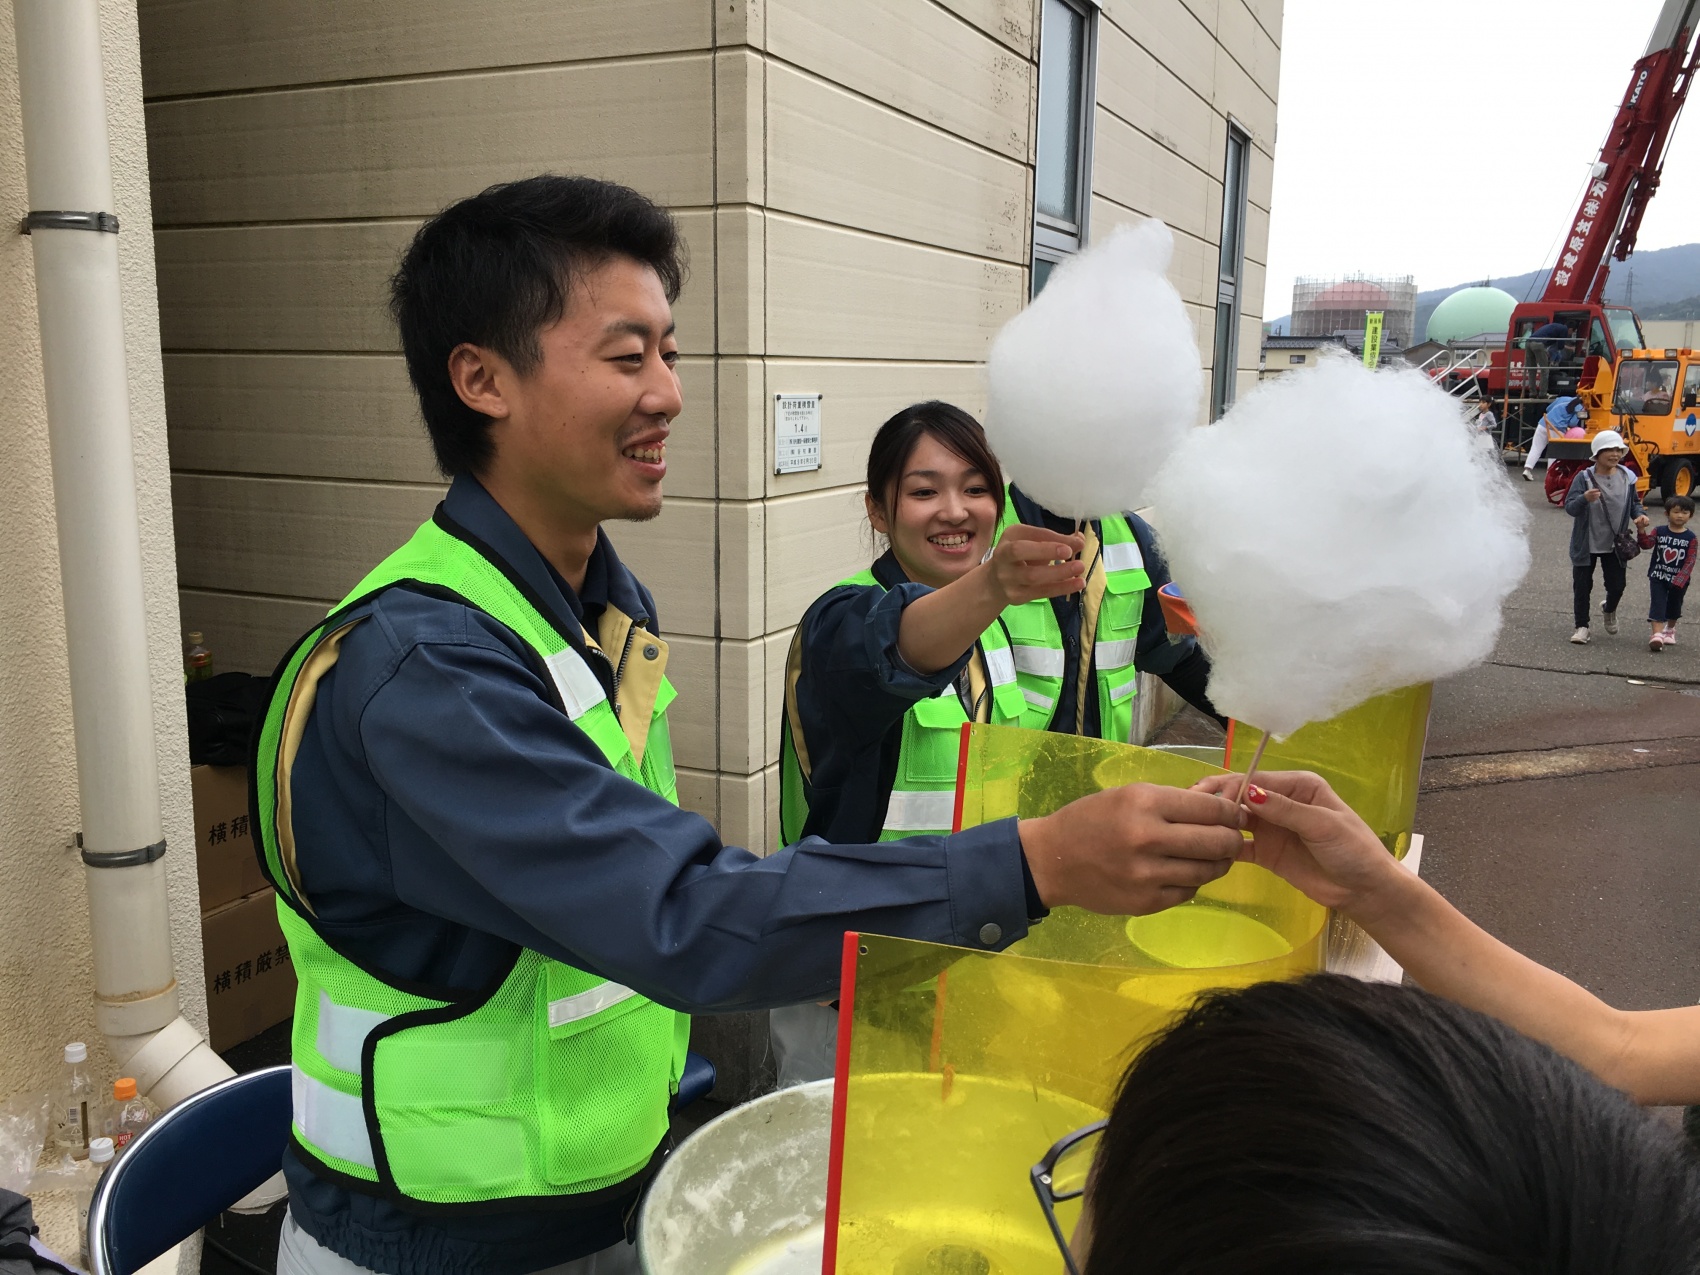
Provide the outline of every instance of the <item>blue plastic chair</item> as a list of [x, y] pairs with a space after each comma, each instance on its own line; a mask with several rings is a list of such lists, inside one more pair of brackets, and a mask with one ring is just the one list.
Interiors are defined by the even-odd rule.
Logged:
[[[93, 1275], [130, 1275], [198, 1230], [277, 1173], [289, 1138], [291, 1119], [290, 1066], [281, 1065], [233, 1077], [193, 1095], [156, 1118], [102, 1177], [90, 1205], [88, 1243]], [[709, 1060], [690, 1052], [672, 1107], [675, 1111], [708, 1094], [715, 1084], [715, 1070]]]
[[288, 1138], [291, 1119], [290, 1067], [283, 1065], [232, 1077], [195, 1094], [158, 1116], [126, 1149], [101, 1178], [90, 1207], [87, 1243], [94, 1275], [130, 1275], [201, 1228], [278, 1172]]

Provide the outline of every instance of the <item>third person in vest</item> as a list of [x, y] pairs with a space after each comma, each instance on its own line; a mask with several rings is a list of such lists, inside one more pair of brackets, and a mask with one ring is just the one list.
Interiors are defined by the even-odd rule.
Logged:
[[[1065, 596], [1041, 597], [1013, 606], [1003, 615], [1023, 704], [1022, 725], [1126, 743], [1143, 743], [1134, 733], [1140, 672], [1156, 675], [1189, 704], [1226, 725], [1206, 693], [1211, 664], [1193, 638], [1169, 635], [1156, 591], [1170, 580], [1149, 524], [1132, 512], [1086, 522], [1082, 557], [1088, 565], [1083, 589]], [[1001, 536], [1038, 530], [1074, 531], [1075, 521], [1053, 514], [1012, 484], [998, 524]]]
[[[1049, 599], [1077, 593], [1086, 577], [1083, 536], [1016, 524], [996, 540], [1006, 497], [1001, 471], [977, 420], [957, 406], [935, 401], [910, 406], [883, 423], [869, 450], [866, 503], [870, 527], [890, 545], [868, 569], [834, 585], [807, 610], [793, 639], [787, 669], [781, 798], [782, 845], [813, 835], [838, 844], [883, 841], [951, 830], [960, 729], [968, 721], [1019, 726], [1030, 708], [1017, 681], [1005, 614], [1024, 603], [1049, 608]], [[782, 1084], [831, 1075], [837, 1022], [830, 1008], [811, 1004], [775, 1010], [770, 1018]]]

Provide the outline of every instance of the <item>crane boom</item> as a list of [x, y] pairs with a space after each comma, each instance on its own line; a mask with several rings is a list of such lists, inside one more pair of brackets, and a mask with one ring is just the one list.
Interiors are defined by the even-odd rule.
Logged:
[[1634, 64], [1628, 88], [1607, 137], [1542, 298], [1544, 302], [1601, 304], [1612, 258], [1621, 261], [1632, 251], [1643, 214], [1658, 186], [1666, 147], [1696, 70], [1698, 0], [1666, 0], [1645, 54]]

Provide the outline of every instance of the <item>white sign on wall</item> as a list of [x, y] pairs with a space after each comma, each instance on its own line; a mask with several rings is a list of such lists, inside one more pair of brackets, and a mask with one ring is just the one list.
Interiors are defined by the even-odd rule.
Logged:
[[778, 394], [774, 396], [775, 473], [780, 474], [818, 470], [822, 467], [821, 450], [823, 393], [804, 394]]

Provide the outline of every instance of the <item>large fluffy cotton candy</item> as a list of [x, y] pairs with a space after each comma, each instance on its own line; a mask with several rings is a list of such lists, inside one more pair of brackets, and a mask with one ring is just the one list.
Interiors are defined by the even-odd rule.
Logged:
[[1152, 220], [1118, 229], [1081, 254], [1056, 267], [1041, 295], [1001, 329], [988, 358], [987, 436], [1008, 474], [1021, 488], [1053, 512], [1076, 519], [1109, 515], [1141, 505], [1151, 476], [1198, 416], [1204, 382], [1192, 324], [1181, 298], [1165, 276], [1173, 251], [1173, 237], [1163, 222]]
[[1487, 657], [1500, 629], [1502, 603], [1529, 569], [1526, 515], [1491, 450], [1464, 425], [1458, 404], [1416, 371], [1377, 371], [1340, 358], [1263, 383], [1213, 426], [1192, 430], [1153, 483], [1154, 517], [1173, 577], [1193, 608], [1212, 667], [1208, 693], [1220, 711], [1282, 737], [1310, 721], [1327, 719], [1377, 694], [1455, 673]]

